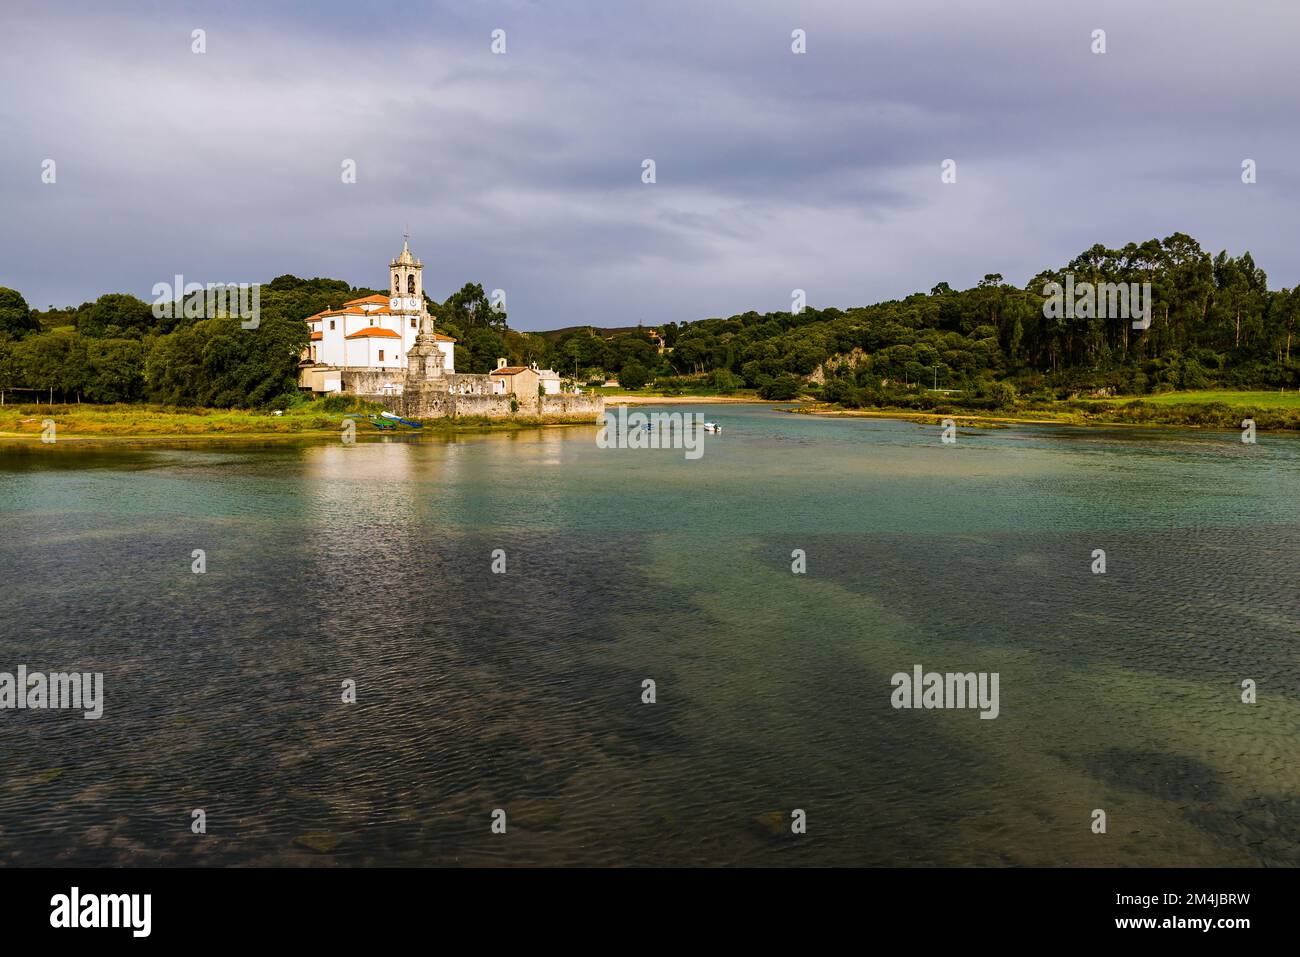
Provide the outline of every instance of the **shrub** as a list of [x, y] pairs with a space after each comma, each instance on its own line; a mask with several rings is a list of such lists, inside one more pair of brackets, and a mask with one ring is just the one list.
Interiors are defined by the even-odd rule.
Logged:
[[265, 408], [271, 410], [288, 410], [309, 404], [310, 400], [299, 391], [283, 393], [273, 398], [266, 403]]
[[823, 387], [822, 394], [823, 399], [828, 402], [843, 404], [848, 397], [853, 388], [850, 382], [845, 379], [839, 377], [828, 379]]
[[785, 401], [796, 399], [801, 390], [801, 381], [793, 375], [783, 375], [760, 387], [759, 394], [761, 398], [770, 400]]
[[1014, 386], [1007, 382], [998, 381], [991, 384], [986, 391], [994, 409], [1005, 409], [1015, 406], [1016, 390]]
[[380, 410], [382, 406], [372, 402], [366, 401], [355, 395], [347, 394], [335, 394], [316, 400], [316, 407], [318, 411], [329, 413], [367, 412]]
[[712, 373], [711, 382], [713, 388], [720, 392], [732, 392], [740, 388], [744, 385], [743, 379], [726, 369], [719, 368]]

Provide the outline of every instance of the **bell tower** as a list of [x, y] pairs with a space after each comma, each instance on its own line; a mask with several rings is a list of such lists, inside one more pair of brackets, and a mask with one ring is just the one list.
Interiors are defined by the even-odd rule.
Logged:
[[[409, 231], [404, 234], [404, 247], [402, 253], [390, 263], [390, 278], [389, 293], [390, 299], [402, 299], [402, 303], [393, 309], [405, 312], [418, 312], [423, 310], [422, 262], [413, 257], [409, 249]], [[405, 300], [415, 300], [413, 305]]]

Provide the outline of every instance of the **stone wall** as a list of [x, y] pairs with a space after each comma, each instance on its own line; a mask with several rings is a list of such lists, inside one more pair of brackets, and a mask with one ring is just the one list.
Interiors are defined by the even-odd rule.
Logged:
[[597, 421], [601, 419], [605, 406], [604, 397], [600, 395], [582, 394], [582, 395], [562, 393], [553, 395], [546, 395], [540, 398], [540, 414], [544, 417], [551, 417]]
[[484, 374], [454, 373], [443, 377], [449, 392], [462, 395], [491, 395], [495, 394], [494, 381], [490, 375]]
[[408, 392], [400, 398], [404, 416], [415, 419], [453, 417], [509, 418], [512, 414], [511, 395], [460, 394], [424, 389]]
[[358, 370], [344, 373], [344, 391], [381, 405], [404, 418], [423, 419], [466, 417], [497, 419], [529, 419], [599, 422], [604, 410], [604, 397], [597, 395], [562, 394], [537, 396], [535, 384], [530, 394], [498, 394], [494, 390], [499, 384], [492, 376], [480, 374], [449, 374], [420, 378], [410, 375], [403, 381], [400, 395], [391, 389], [385, 393], [384, 386], [394, 383], [394, 376], [382, 370]]
[[[389, 396], [403, 392], [407, 378], [406, 369], [331, 369], [327, 371], [321, 367], [305, 370], [302, 377], [305, 385], [312, 385], [307, 380], [307, 372], [319, 377], [323, 375], [340, 380], [342, 392], [362, 396]], [[462, 395], [493, 395], [496, 384], [490, 375], [484, 374], [448, 374], [428, 381], [435, 384], [434, 388]]]
[[405, 379], [405, 369], [346, 369], [339, 372], [343, 392], [366, 396], [383, 395], [387, 386], [389, 392], [401, 392]]

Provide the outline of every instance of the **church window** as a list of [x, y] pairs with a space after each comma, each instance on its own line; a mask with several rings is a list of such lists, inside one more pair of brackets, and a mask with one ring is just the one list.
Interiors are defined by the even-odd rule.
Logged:
[[408, 293], [413, 295], [415, 292], [415, 278], [413, 274], [408, 277]]
[[336, 326], [335, 325], [335, 320], [330, 320], [329, 326], [330, 330], [334, 330]]
[[384, 350], [380, 349], [378, 353], [378, 358], [380, 362], [384, 361], [385, 353], [384, 355]]
[[417, 321], [414, 317], [410, 321], [410, 325], [412, 329], [417, 328]]

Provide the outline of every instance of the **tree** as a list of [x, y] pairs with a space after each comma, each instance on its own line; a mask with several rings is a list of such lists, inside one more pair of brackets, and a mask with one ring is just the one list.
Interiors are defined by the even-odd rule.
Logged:
[[88, 401], [108, 403], [136, 401], [142, 397], [144, 381], [144, 349], [140, 341], [133, 339], [107, 339], [103, 340], [90, 340], [87, 344], [87, 354], [89, 370], [85, 388]]
[[7, 287], [0, 287], [0, 333], [6, 333], [15, 338], [20, 338], [29, 333], [40, 331], [40, 323], [22, 295], [15, 290]]
[[156, 324], [150, 305], [132, 295], [124, 294], [106, 294], [78, 309], [75, 320], [76, 329], [81, 335], [94, 338], [105, 337], [140, 336]]
[[14, 359], [18, 367], [18, 376], [27, 388], [46, 390], [50, 397], [57, 390], [64, 399], [70, 394], [78, 395], [84, 388], [88, 372], [85, 340], [73, 331], [63, 329], [30, 336], [15, 344]]
[[619, 372], [618, 380], [621, 387], [633, 391], [643, 388], [649, 380], [649, 374], [647, 369], [637, 361], [633, 360], [625, 364]]
[[456, 345], [456, 370], [472, 373], [486, 374], [496, 367], [496, 358], [504, 356], [509, 356], [509, 352], [500, 334], [494, 329], [480, 326], [470, 328], [459, 340]]
[[595, 335], [591, 328], [583, 328], [563, 336], [558, 342], [554, 350], [558, 361], [565, 369], [586, 369], [594, 367], [605, 368], [607, 350], [603, 341]]
[[4, 404], [6, 390], [13, 388], [19, 381], [20, 370], [15, 353], [15, 344], [9, 333], [0, 331], [0, 405]]
[[440, 307], [436, 307], [435, 311], [439, 319], [453, 324], [465, 331], [475, 328], [487, 328], [503, 331], [507, 328], [507, 315], [504, 306], [497, 308], [490, 302], [480, 283], [466, 283], [460, 290], [450, 296]]

